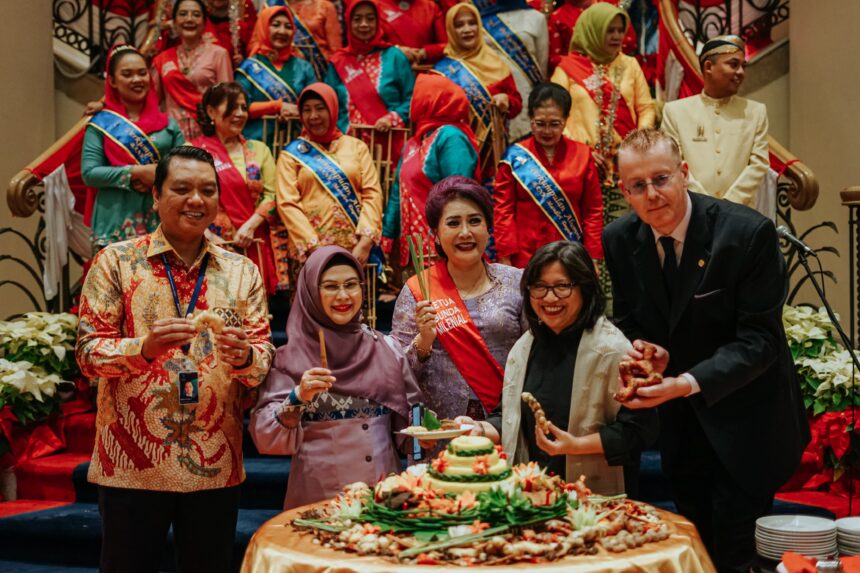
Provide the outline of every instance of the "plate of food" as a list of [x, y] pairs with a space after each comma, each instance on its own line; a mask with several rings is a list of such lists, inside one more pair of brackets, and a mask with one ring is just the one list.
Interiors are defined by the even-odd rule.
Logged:
[[398, 433], [422, 440], [434, 440], [454, 438], [469, 433], [473, 427], [471, 424], [461, 424], [453, 420], [443, 419], [440, 420], [432, 410], [424, 410], [420, 425], [412, 425], [398, 432]]

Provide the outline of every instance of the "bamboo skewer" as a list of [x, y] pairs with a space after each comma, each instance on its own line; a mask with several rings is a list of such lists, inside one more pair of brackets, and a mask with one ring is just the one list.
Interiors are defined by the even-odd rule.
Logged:
[[419, 250], [416, 252], [415, 242], [410, 234], [408, 238], [410, 254], [414, 271], [418, 281], [420, 290], [423, 298], [429, 301], [429, 292], [427, 284], [425, 284], [425, 279], [423, 249], [422, 241], [420, 235], [416, 236], [419, 243]]
[[320, 360], [322, 368], [328, 368], [327, 357], [325, 342], [324, 331], [321, 329], [319, 329], [318, 334], [319, 334], [320, 350]]

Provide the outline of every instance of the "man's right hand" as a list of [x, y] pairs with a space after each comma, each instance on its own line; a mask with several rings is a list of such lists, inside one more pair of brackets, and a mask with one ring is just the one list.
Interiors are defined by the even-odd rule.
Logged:
[[183, 318], [164, 318], [156, 321], [145, 338], [141, 350], [141, 354], [144, 359], [150, 362], [168, 350], [188, 344], [196, 337], [197, 332], [190, 320]]
[[651, 361], [655, 371], [663, 375], [669, 362], [669, 352], [664, 348], [656, 344], [639, 339], [635, 339], [632, 344], [632, 349], [628, 350], [627, 355], [627, 359], [640, 360], [644, 358], [643, 351], [646, 345], [651, 345], [656, 349]]

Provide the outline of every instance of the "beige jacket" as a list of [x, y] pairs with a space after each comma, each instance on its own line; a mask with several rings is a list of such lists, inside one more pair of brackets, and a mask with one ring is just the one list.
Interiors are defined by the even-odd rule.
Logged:
[[689, 188], [695, 191], [755, 208], [757, 192], [769, 168], [768, 131], [768, 119], [765, 105], [737, 96], [717, 100], [702, 94], [666, 103], [663, 112], [662, 128], [679, 142], [684, 160], [688, 163], [690, 169]]
[[[577, 354], [571, 391], [572, 395], [568, 431], [575, 436], [582, 436], [596, 432], [603, 425], [614, 420], [621, 405], [612, 398], [618, 386], [618, 365], [631, 345], [624, 335], [606, 317], [600, 317], [593, 328], [583, 333]], [[526, 374], [531, 347], [534, 341], [533, 335], [527, 331], [516, 343], [509, 354], [506, 364], [502, 397], [502, 447], [514, 464], [528, 462], [528, 453], [523, 431], [534, 431], [533, 428], [521, 428], [521, 395]], [[623, 467], [610, 467], [602, 454], [577, 456], [567, 456], [566, 477], [568, 481], [575, 480], [584, 474], [588, 479], [588, 485], [597, 494], [612, 495], [624, 492]]]

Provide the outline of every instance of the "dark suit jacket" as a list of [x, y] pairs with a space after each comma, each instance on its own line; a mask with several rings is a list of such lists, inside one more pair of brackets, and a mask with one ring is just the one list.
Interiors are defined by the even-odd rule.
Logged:
[[700, 385], [701, 393], [660, 405], [664, 471], [671, 476], [683, 473], [688, 456], [677, 440], [689, 427], [691, 416], [682, 401], [687, 400], [702, 431], [722, 464], [743, 488], [754, 494], [771, 494], [791, 476], [809, 439], [809, 431], [793, 364], [784, 333], [781, 316], [788, 285], [784, 258], [781, 254], [773, 222], [749, 208], [691, 192], [692, 212], [680, 263], [676, 302], [671, 305], [665, 291], [653, 231], [632, 212], [606, 227], [603, 236], [606, 264], [612, 280], [616, 323], [631, 340], [639, 338], [659, 344], [671, 353], [666, 376], [690, 372]]

